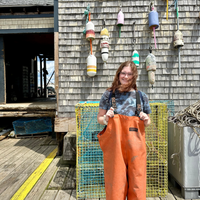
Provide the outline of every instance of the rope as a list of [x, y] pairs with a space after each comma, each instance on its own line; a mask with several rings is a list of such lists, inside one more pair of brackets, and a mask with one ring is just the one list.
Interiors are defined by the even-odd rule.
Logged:
[[175, 114], [175, 116], [169, 117], [168, 116], [168, 121], [176, 124], [180, 127], [184, 127], [187, 126], [192, 128], [199, 138], [200, 138], [200, 136], [195, 129], [195, 127], [199, 127], [200, 129], [200, 100], [198, 101], [192, 105], [191, 105], [183, 110]]
[[[85, 11], [84, 10], [84, 15], [86, 15], [86, 25], [88, 22], [89, 14], [90, 8], [90, 4], [88, 4], [88, 5]], [[86, 34], [86, 27], [85, 30], [84, 29], [83, 33]]]

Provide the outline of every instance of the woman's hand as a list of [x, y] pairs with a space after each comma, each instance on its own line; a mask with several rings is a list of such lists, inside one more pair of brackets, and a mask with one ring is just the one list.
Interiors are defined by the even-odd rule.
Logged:
[[106, 115], [106, 121], [108, 122], [110, 116], [111, 118], [114, 117], [114, 108], [111, 107], [107, 112]]
[[142, 121], [143, 119], [144, 123], [145, 127], [146, 127], [150, 125], [150, 119], [149, 114], [143, 113], [145, 112], [140, 112], [139, 116]]
[[109, 118], [114, 116], [114, 110], [112, 107], [107, 111], [108, 110], [104, 110], [99, 108], [99, 112], [97, 116], [97, 119], [98, 123], [102, 124], [103, 125], [107, 125]]

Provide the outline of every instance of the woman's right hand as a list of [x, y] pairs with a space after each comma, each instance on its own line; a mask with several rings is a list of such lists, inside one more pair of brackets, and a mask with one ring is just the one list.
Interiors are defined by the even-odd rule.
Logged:
[[107, 112], [106, 115], [106, 121], [108, 122], [110, 116], [111, 118], [114, 117], [114, 108], [111, 107]]

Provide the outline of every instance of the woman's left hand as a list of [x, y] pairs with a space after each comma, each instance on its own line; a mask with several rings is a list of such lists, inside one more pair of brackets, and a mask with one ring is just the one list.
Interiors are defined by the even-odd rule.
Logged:
[[145, 121], [144, 122], [144, 125], [147, 126], [150, 124], [150, 120], [149, 115], [143, 112], [140, 112], [139, 116], [141, 120]]

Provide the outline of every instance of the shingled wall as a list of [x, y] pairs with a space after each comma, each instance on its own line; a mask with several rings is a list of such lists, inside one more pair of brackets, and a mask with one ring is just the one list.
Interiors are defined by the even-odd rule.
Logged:
[[0, 2], [0, 6], [10, 7], [14, 6], [12, 7], [17, 6], [15, 7], [20, 6], [28, 6], [41, 5], [45, 6], [43, 5], [47, 6], [50, 5], [50, 6], [54, 5], [54, 0], [1, 0]]
[[[199, 15], [200, 7], [200, 1], [190, 0], [184, 1], [179, 0], [179, 30], [183, 33], [185, 45], [181, 50], [181, 71], [182, 75], [178, 77], [178, 51], [173, 48], [173, 37], [177, 27], [176, 11], [172, 5], [169, 10], [169, 18], [167, 22], [166, 17], [166, 0], [161, 0], [153, 1], [155, 4], [155, 8], [159, 15], [160, 26], [156, 31], [157, 45], [158, 49], [155, 51], [153, 36], [149, 29], [148, 24], [149, 0], [119, 1], [75, 1], [59, 0], [58, 10], [59, 14], [59, 94], [58, 117], [75, 117], [75, 104], [81, 101], [100, 100], [102, 94], [111, 84], [117, 68], [123, 62], [131, 59], [133, 48], [133, 22], [136, 21], [135, 29], [136, 43], [136, 48], [140, 55], [139, 77], [137, 83], [138, 89], [145, 92], [148, 96], [150, 100], [174, 100], [175, 106], [175, 110], [178, 111], [199, 100], [200, 94], [200, 23]], [[90, 50], [90, 46], [83, 33], [85, 26], [86, 19], [83, 14], [88, 4], [90, 4], [91, 20], [95, 25], [95, 34], [96, 38], [93, 42], [93, 52], [97, 59], [97, 75], [91, 78], [87, 76], [86, 67], [87, 65], [86, 60]], [[104, 68], [99, 46], [100, 42], [100, 32], [103, 26], [103, 20], [105, 16], [106, 22], [106, 27], [110, 33], [110, 46], [108, 63]], [[149, 52], [149, 47], [151, 41], [153, 49], [152, 53], [156, 56], [157, 63], [156, 80], [154, 86], [153, 90], [148, 81], [148, 75], [146, 71], [145, 59]], [[116, 24], [120, 3], [122, 6], [122, 10], [125, 16], [125, 23], [122, 29], [121, 38], [119, 38], [119, 30]], [[170, 6], [174, 1], [169, 1]]]

